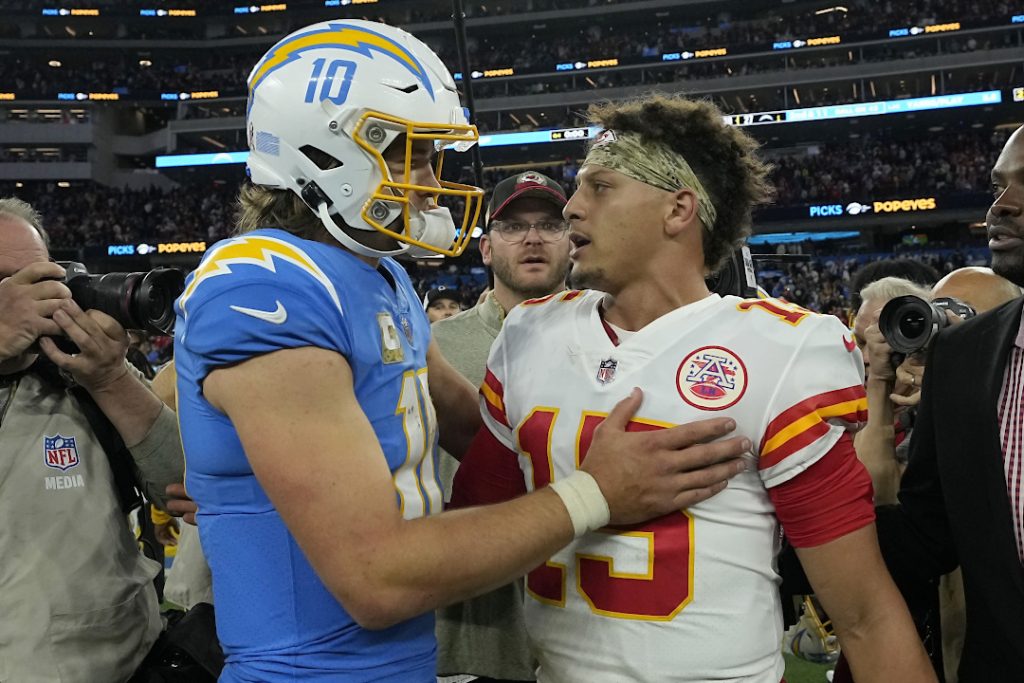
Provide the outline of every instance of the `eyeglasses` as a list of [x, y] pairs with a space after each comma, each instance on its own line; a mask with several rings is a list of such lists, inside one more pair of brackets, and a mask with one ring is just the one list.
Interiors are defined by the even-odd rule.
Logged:
[[569, 222], [565, 220], [552, 220], [548, 219], [530, 223], [515, 221], [495, 221], [491, 223], [489, 230], [497, 234], [506, 242], [512, 244], [519, 244], [525, 240], [531, 229], [536, 229], [539, 236], [545, 242], [551, 243], [556, 242], [564, 238], [570, 227]]

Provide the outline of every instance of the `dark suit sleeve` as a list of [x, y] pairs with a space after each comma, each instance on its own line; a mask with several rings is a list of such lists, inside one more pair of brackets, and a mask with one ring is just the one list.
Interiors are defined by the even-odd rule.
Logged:
[[918, 583], [946, 574], [957, 567], [958, 562], [950, 528], [941, 482], [937, 456], [937, 440], [944, 437], [938, 430], [958, 429], [956, 424], [943, 425], [936, 418], [935, 401], [954, 392], [947, 392], [943, 382], [943, 357], [937, 342], [929, 352], [918, 417], [911, 436], [908, 465], [901, 481], [899, 504], [879, 507], [877, 511], [877, 527], [880, 545], [888, 567], [901, 588], [907, 587], [907, 581]]

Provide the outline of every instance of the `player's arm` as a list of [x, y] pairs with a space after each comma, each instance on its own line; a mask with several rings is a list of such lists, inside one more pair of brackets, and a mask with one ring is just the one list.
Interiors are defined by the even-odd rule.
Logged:
[[[340, 354], [311, 346], [268, 353], [209, 373], [204, 385], [205, 397], [232, 420], [256, 476], [323, 581], [358, 623], [368, 628], [383, 628], [421, 613], [496, 588], [541, 563], [574, 537], [573, 523], [559, 495], [548, 488], [500, 505], [455, 511], [407, 522], [399, 514], [393, 482], [374, 432], [355, 397], [350, 367]], [[629, 523], [687, 506], [724, 488], [724, 481], [738, 471], [734, 458], [751, 445], [740, 437], [704, 444], [725, 434], [733, 425], [723, 418], [660, 432], [625, 433], [625, 424], [641, 402], [637, 391], [600, 426], [585, 464], [601, 488], [614, 522]], [[686, 471], [718, 462], [710, 468]]]
[[797, 548], [797, 554], [818, 597], [832, 620], [856, 681], [866, 683], [882, 682], [903, 683], [933, 683], [936, 678], [901, 595], [890, 577], [881, 557], [873, 524], [852, 532], [838, 539], [817, 547]]
[[432, 339], [428, 348], [427, 357], [430, 393], [437, 415], [440, 446], [457, 459], [460, 460], [482, 425], [479, 410], [477, 389], [447, 361], [436, 342]]
[[778, 515], [816, 594], [829, 614], [858, 683], [890, 681], [902, 683], [933, 682], [935, 677], [908, 611], [882, 560], [875, 531], [870, 479], [864, 467], [856, 458], [850, 436], [844, 433], [839, 440], [823, 457], [797, 476], [768, 490]]

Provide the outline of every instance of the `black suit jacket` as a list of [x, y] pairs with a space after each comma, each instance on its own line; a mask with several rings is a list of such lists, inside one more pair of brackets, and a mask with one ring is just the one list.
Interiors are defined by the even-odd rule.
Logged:
[[1024, 571], [1017, 550], [1003, 466], [997, 411], [1004, 370], [1019, 328], [1024, 299], [1019, 299], [940, 333], [929, 351], [918, 419], [911, 437], [909, 463], [902, 480], [898, 505], [878, 508], [878, 532], [885, 559], [901, 589], [951, 571], [959, 563], [963, 572], [967, 618], [965, 643], [959, 671], [961, 683], [1004, 683], [1024, 681]]

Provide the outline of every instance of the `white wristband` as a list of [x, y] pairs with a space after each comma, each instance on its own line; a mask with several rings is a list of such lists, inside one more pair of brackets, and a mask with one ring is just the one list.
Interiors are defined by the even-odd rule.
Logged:
[[596, 480], [587, 472], [578, 470], [569, 476], [551, 484], [550, 488], [560, 497], [568, 512], [574, 528], [574, 537], [578, 538], [590, 531], [596, 530], [608, 524], [610, 517], [610, 511], [606, 500]]

